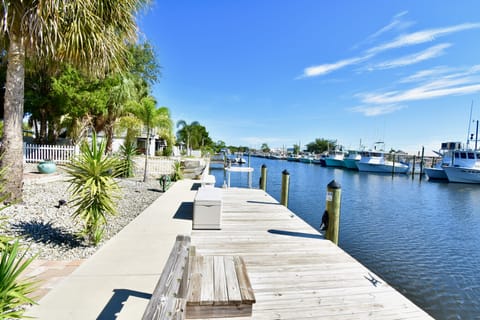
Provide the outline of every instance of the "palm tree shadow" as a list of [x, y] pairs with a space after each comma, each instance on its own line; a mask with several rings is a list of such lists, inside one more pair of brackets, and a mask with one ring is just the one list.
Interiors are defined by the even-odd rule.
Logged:
[[51, 222], [45, 223], [46, 222], [30, 221], [26, 222], [22, 221], [12, 225], [12, 229], [22, 236], [24, 237], [40, 243], [66, 246], [72, 248], [83, 246], [82, 241], [73, 234], [70, 233], [61, 228], [54, 227]]

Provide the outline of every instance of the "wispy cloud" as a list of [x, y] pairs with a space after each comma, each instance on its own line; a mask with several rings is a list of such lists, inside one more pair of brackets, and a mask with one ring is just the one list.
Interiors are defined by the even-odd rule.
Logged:
[[372, 34], [367, 38], [367, 42], [369, 42], [392, 30], [401, 30], [405, 29], [413, 24], [413, 22], [403, 21], [401, 18], [405, 16], [408, 12], [406, 10], [395, 15], [390, 23]]
[[480, 92], [480, 65], [475, 65], [468, 68], [458, 69], [439, 67], [426, 70], [422, 70], [406, 78], [400, 80], [397, 85], [404, 84], [410, 84], [411, 87], [401, 90], [357, 94], [356, 98], [360, 99], [361, 105], [350, 109], [350, 111], [364, 114], [366, 116], [376, 116], [391, 113], [402, 109], [406, 107], [405, 103], [411, 101], [417, 101], [453, 95], [462, 95]]
[[361, 113], [365, 115], [366, 116], [377, 116], [385, 114], [393, 113], [394, 112], [402, 109], [406, 107], [405, 106], [393, 104], [389, 105], [372, 105], [368, 106], [368, 105], [357, 106], [350, 109], [351, 111]]
[[463, 70], [459, 69], [455, 70], [446, 68], [436, 68], [429, 70], [423, 70], [410, 77], [401, 80], [400, 83], [409, 83], [418, 84], [416, 86], [402, 90], [358, 94], [356, 97], [361, 101], [362, 105], [350, 109], [351, 111], [361, 113], [367, 116], [374, 116], [389, 113], [403, 109], [406, 102], [436, 98], [453, 95], [462, 95], [480, 92], [480, 65], [476, 65]]
[[[296, 79], [325, 75], [351, 65], [355, 65], [368, 60], [384, 51], [430, 42], [440, 37], [454, 33], [467, 30], [480, 28], [480, 23], [465, 23], [457, 25], [441, 28], [437, 28], [424, 30], [402, 35], [391, 41], [371, 48], [367, 50], [360, 56], [340, 60], [336, 62], [317, 65], [308, 67], [303, 70], [303, 74]], [[383, 68], [389, 68], [403, 66], [433, 58], [443, 53], [446, 48], [452, 44], [440, 44], [423, 51], [418, 54], [405, 57], [390, 61], [390, 63], [383, 66]], [[392, 29], [398, 23], [396, 19], [385, 27], [375, 33], [370, 37], [377, 37], [387, 31]], [[396, 17], [401, 17], [402, 13]]]
[[366, 56], [353, 58], [349, 59], [341, 60], [337, 62], [329, 64], [325, 64], [309, 67], [304, 69], [304, 74], [300, 77], [310, 77], [324, 75], [329, 73], [347, 66], [359, 63], [366, 60], [370, 58], [370, 54]]
[[461, 31], [480, 28], [480, 23], [466, 23], [458, 25], [443, 28], [429, 29], [408, 34], [399, 36], [394, 40], [372, 48], [366, 51], [371, 54], [376, 54], [386, 50], [388, 50], [408, 46], [415, 45], [423, 43], [430, 42], [442, 36]]
[[392, 60], [383, 62], [369, 68], [369, 70], [380, 69], [389, 69], [393, 68], [402, 67], [414, 64], [437, 57], [443, 55], [446, 49], [452, 45], [444, 42], [444, 44], [440, 44], [429, 48], [420, 52], [402, 57]]

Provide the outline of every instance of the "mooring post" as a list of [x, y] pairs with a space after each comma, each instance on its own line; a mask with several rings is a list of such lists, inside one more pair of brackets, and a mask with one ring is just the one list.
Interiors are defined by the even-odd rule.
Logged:
[[417, 156], [413, 155], [413, 159], [412, 172], [411, 170], [412, 174], [412, 181], [414, 178], [415, 169], [416, 161], [416, 157]]
[[341, 196], [341, 185], [334, 180], [332, 180], [327, 186], [326, 205], [326, 209], [328, 213], [328, 228], [326, 234], [326, 239], [331, 240], [334, 244], [338, 245], [339, 231], [340, 216]]
[[393, 157], [392, 159], [393, 163], [392, 168], [392, 177], [394, 176], [395, 172], [395, 153], [393, 153]]
[[260, 188], [261, 189], [265, 191], [266, 191], [267, 173], [267, 167], [264, 163], [261, 168]]
[[285, 206], [286, 207], [288, 207], [289, 186], [289, 172], [285, 169], [282, 173], [282, 181], [281, 200], [281, 204]]
[[424, 155], [424, 146], [422, 146], [421, 160], [420, 165], [419, 181], [423, 180], [422, 179], [423, 171]]

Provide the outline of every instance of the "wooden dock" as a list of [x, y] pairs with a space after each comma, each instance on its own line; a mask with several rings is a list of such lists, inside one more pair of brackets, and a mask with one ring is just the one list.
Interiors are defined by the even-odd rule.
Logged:
[[[197, 254], [206, 255], [237, 255], [242, 256], [246, 264], [256, 299], [253, 309], [252, 319], [356, 319], [434, 319], [341, 249], [325, 239], [313, 228], [262, 190], [232, 188], [223, 190], [222, 230], [192, 230], [192, 245], [196, 247]], [[231, 318], [238, 320], [251, 318]]]

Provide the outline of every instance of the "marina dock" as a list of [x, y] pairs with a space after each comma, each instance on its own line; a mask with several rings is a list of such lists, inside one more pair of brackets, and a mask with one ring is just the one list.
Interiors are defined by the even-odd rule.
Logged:
[[222, 230], [192, 230], [192, 202], [194, 198], [196, 181], [184, 180], [177, 183], [113, 238], [69, 276], [55, 287], [27, 314], [42, 319], [141, 319], [143, 313], [164, 267], [177, 234], [189, 234], [197, 255], [239, 255], [244, 259], [256, 300], [251, 318], [237, 317], [232, 319], [406, 319], [432, 319], [430, 316], [341, 249], [323, 238], [321, 234], [262, 190], [235, 188], [223, 189]]
[[252, 319], [432, 319], [430, 316], [341, 249], [323, 238], [321, 234], [262, 190], [235, 188], [223, 190], [222, 230], [193, 230], [191, 236], [198, 255], [241, 255], [245, 261], [257, 302], [253, 306]]

